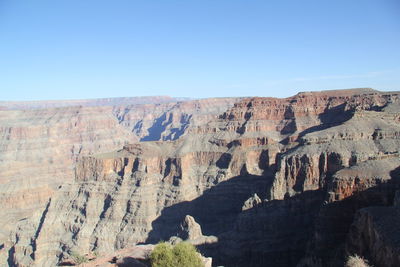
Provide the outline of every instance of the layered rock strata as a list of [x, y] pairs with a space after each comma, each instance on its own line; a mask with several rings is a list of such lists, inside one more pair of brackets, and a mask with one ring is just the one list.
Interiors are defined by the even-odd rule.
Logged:
[[[65, 182], [70, 182], [74, 180], [75, 167], [79, 157], [118, 149], [126, 144], [136, 142], [146, 136], [151, 140], [157, 140], [164, 136], [172, 136], [176, 138], [184, 134], [191, 124], [198, 125], [204, 124], [209, 119], [218, 115], [221, 109], [227, 109], [236, 100], [232, 99], [219, 99], [178, 102], [171, 98], [149, 98], [135, 98], [88, 100], [81, 101], [17, 103], [9, 103], [10, 110], [0, 110], [0, 170], [0, 200], [3, 205], [0, 214], [0, 246], [6, 247], [10, 240], [9, 234], [18, 221], [33, 218], [29, 221], [39, 227], [41, 215], [54, 192]], [[136, 131], [130, 126], [131, 118], [120, 116], [118, 110], [123, 110], [128, 114], [136, 114], [135, 118], [143, 124], [140, 131]], [[184, 121], [169, 119], [162, 124], [166, 127], [157, 130], [158, 135], [150, 135], [153, 129], [158, 128], [159, 116], [173, 118], [188, 118]], [[0, 250], [0, 258], [4, 260], [8, 256], [6, 250]], [[44, 107], [57, 105], [68, 107], [42, 109]], [[79, 104], [89, 106], [70, 106]], [[144, 102], [149, 104], [140, 104], [140, 100]], [[158, 101], [161, 103], [150, 104]], [[180, 129], [172, 134], [175, 129]]]
[[115, 106], [113, 112], [123, 126], [131, 131], [143, 141], [155, 141], [160, 140], [165, 141], [176, 140], [191, 128], [201, 126], [212, 120], [214, 120], [216, 116], [230, 108], [235, 102], [239, 101], [239, 98], [215, 98], [213, 99], [207, 99], [178, 102], [173, 102], [162, 104], [130, 105], [120, 106]]
[[[108, 151], [122, 146], [127, 143], [134, 142], [138, 138], [120, 125], [112, 115], [111, 108], [105, 107], [88, 108], [80, 107], [71, 107], [42, 110], [26, 110], [0, 111], [0, 133], [1, 139], [0, 152], [0, 200], [2, 204], [1, 233], [6, 233], [9, 228], [15, 225], [15, 221], [28, 217], [36, 210], [41, 209], [57, 189], [64, 181], [73, 180], [74, 170], [74, 164], [80, 154], [89, 154], [100, 151]], [[1, 235], [0, 240], [4, 239], [4, 235]]]
[[[179, 225], [187, 215], [192, 215], [201, 226], [203, 234], [217, 236], [218, 242], [202, 245], [201, 249], [214, 258], [216, 264], [247, 266], [290, 266], [310, 262], [324, 266], [340, 266], [344, 261], [346, 237], [358, 209], [374, 205], [390, 205], [397, 187], [396, 170], [400, 164], [399, 156], [400, 106], [398, 93], [383, 93], [368, 89], [302, 93], [288, 99], [260, 98], [243, 99], [218, 117], [205, 124], [188, 127], [178, 140], [172, 141], [136, 143], [124, 146], [121, 150], [84, 157], [77, 164], [74, 181], [64, 184], [49, 201], [46, 210], [36, 217], [38, 228], [31, 219], [21, 222], [8, 251], [8, 263], [23, 265], [51, 266], [65, 258], [74, 250], [102, 253], [127, 247], [137, 243], [166, 240], [180, 232]], [[177, 139], [168, 133], [167, 141]], [[127, 123], [128, 128], [137, 123]]]

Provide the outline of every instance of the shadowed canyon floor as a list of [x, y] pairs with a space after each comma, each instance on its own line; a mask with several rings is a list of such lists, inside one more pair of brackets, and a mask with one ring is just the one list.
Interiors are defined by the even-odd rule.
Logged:
[[399, 243], [387, 236], [400, 236], [396, 224], [390, 222], [399, 220], [396, 192], [399, 188], [400, 144], [400, 94], [396, 92], [381, 92], [370, 89], [352, 89], [347, 90], [300, 93], [287, 99], [265, 98], [229, 98], [164, 102], [159, 104], [128, 104], [88, 107], [72, 107], [26, 110], [1, 110], [3, 142], [1, 186], [4, 209], [2, 236], [0, 252], [0, 261], [17, 266], [53, 266], [68, 259], [73, 251], [103, 255], [139, 244], [189, 238], [179, 233], [182, 222], [189, 215], [201, 226], [202, 234], [195, 243], [204, 255], [213, 257], [213, 264], [228, 266], [342, 266], [347, 255], [356, 253], [367, 258], [376, 266], [397, 266]]

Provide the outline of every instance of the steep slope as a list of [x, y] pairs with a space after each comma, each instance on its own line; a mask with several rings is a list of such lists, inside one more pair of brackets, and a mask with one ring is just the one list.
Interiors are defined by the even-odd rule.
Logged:
[[[397, 185], [395, 169], [399, 166], [400, 135], [399, 116], [399, 93], [382, 93], [368, 89], [355, 90], [302, 93], [288, 99], [260, 98], [243, 99], [222, 115], [206, 124], [189, 127], [186, 134], [176, 141], [148, 142], [126, 145], [119, 151], [84, 157], [77, 163], [75, 181], [63, 185], [52, 198], [45, 210], [31, 219], [20, 222], [12, 243], [7, 245], [9, 263], [21, 265], [51, 266], [64, 259], [73, 251], [102, 253], [131, 246], [136, 243], [164, 241], [178, 233], [180, 223], [186, 215], [191, 215], [201, 225], [204, 234], [218, 236], [217, 242], [200, 246], [205, 253], [214, 257], [217, 264], [248, 266], [291, 266], [313, 262], [317, 264], [339, 266], [343, 261], [344, 249], [345, 240], [355, 213], [360, 208], [372, 205], [390, 205]], [[138, 120], [131, 114], [126, 125], [130, 129]], [[167, 140], [176, 139], [169, 133], [165, 135]], [[119, 109], [116, 114], [129, 114]]]
[[18, 111], [0, 111], [1, 138], [0, 169], [0, 184], [2, 211], [4, 216], [0, 216], [2, 233], [14, 225], [15, 220], [27, 217], [35, 210], [44, 206], [53, 193], [62, 182], [70, 180], [74, 173], [73, 168], [78, 155], [115, 149], [127, 143], [134, 142], [138, 138], [124, 129], [112, 115], [111, 108], [105, 107], [88, 108], [80, 107], [71, 107], [58, 109]]
[[369, 259], [369, 261], [374, 263], [374, 266], [381, 267], [394, 267], [400, 265], [400, 246], [399, 242], [400, 230], [400, 208], [399, 210], [400, 191], [397, 191], [393, 206], [383, 207], [375, 206], [362, 209], [357, 212], [349, 233], [346, 244], [346, 252], [350, 255], [356, 254], [361, 255]]

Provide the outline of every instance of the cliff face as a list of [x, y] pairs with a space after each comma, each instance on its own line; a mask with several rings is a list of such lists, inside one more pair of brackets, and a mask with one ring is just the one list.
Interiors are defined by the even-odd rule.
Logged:
[[[78, 164], [76, 170], [76, 180], [72, 183], [63, 185], [52, 199], [46, 212], [41, 219], [43, 223], [35, 232], [34, 237], [25, 234], [30, 230], [23, 230], [18, 233], [17, 243], [13, 248], [24, 253], [14, 253], [12, 261], [22, 265], [33, 265], [33, 258], [38, 266], [49, 266], [66, 257], [71, 250], [105, 252], [126, 247], [139, 242], [157, 241], [177, 234], [179, 224], [187, 214], [193, 214], [205, 225], [204, 230], [207, 234], [222, 233], [228, 223], [233, 224], [236, 214], [251, 191], [265, 186], [265, 181], [260, 177], [240, 177], [234, 182], [228, 182], [226, 187], [205, 192], [215, 184], [222, 183], [229, 177], [240, 175], [246, 159], [245, 155], [235, 159], [236, 163], [231, 166], [218, 163], [228, 149], [188, 137], [184, 140], [172, 142], [150, 142], [126, 146], [120, 151], [83, 158]], [[238, 186], [242, 188], [233, 195], [228, 197]], [[210, 210], [209, 217], [204, 214], [205, 207]], [[215, 220], [220, 214], [225, 214], [224, 219]], [[214, 207], [208, 207], [214, 201]], [[204, 194], [207, 198], [199, 199]], [[31, 226], [23, 224], [22, 228]], [[251, 186], [245, 185], [251, 181]], [[216, 164], [221, 164], [221, 169]], [[30, 254], [31, 260], [27, 260]]]
[[[293, 266], [300, 263], [341, 266], [344, 260], [337, 255], [343, 255], [345, 238], [353, 219], [354, 213], [360, 208], [372, 205], [389, 205], [392, 198], [394, 189], [398, 186], [397, 179], [391, 171], [399, 166], [399, 99], [397, 94], [382, 95], [369, 92], [344, 94], [340, 95], [337, 91], [325, 94], [301, 94], [284, 102], [273, 101], [275, 107], [279, 107], [277, 112], [273, 112], [269, 99], [256, 99], [252, 102], [240, 104], [243, 109], [228, 113], [223, 117], [230, 118], [243, 118], [244, 124], [237, 123], [239, 131], [245, 136], [249, 136], [262, 129], [274, 130], [264, 120], [273, 120], [272, 126], [282, 135], [280, 139], [274, 139], [273, 132], [264, 133], [269, 143], [279, 143], [279, 151], [274, 159], [268, 162], [269, 170], [274, 169], [271, 186], [266, 187], [265, 201], [239, 214], [236, 228], [225, 237], [228, 245], [222, 247], [226, 251], [225, 258], [232, 258], [231, 265], [246, 259], [241, 265], [251, 264], [257, 266]], [[242, 254], [237, 259], [227, 256]]]
[[62, 182], [73, 179], [74, 169], [74, 163], [80, 154], [89, 154], [95, 152], [116, 149], [127, 143], [133, 142], [138, 139], [131, 133], [125, 130], [111, 114], [111, 108], [94, 108], [73, 107], [68, 108], [41, 110], [32, 110], [0, 111], [1, 150], [0, 157], [0, 174], [2, 213], [0, 217], [2, 233], [6, 232], [9, 227], [13, 226], [13, 221], [29, 217], [32, 212], [43, 206]]
[[[114, 108], [113, 113], [125, 129], [131, 129], [139, 139], [153, 138], [166, 141], [142, 142], [123, 146], [121, 150], [81, 157], [77, 162], [74, 180], [63, 184], [51, 198], [44, 209], [29, 219], [19, 222], [12, 241], [6, 248], [8, 263], [23, 265], [51, 266], [67, 258], [72, 251], [105, 253], [143, 242], [150, 243], [176, 236], [185, 217], [190, 214], [201, 226], [204, 235], [217, 237], [199, 246], [206, 255], [213, 256], [216, 264], [247, 266], [292, 266], [305, 264], [341, 266], [345, 252], [347, 236], [357, 210], [372, 205], [391, 205], [397, 184], [397, 173], [392, 171], [399, 167], [400, 135], [399, 117], [400, 106], [399, 93], [382, 93], [371, 90], [348, 90], [310, 93], [301, 93], [288, 99], [260, 98], [242, 99], [217, 117], [213, 114], [222, 110], [213, 101], [174, 104], [168, 103], [162, 112], [160, 106], [154, 106], [154, 115], [145, 114], [144, 107]], [[227, 105], [233, 102], [229, 99], [221, 101]], [[147, 121], [156, 121], [150, 128]], [[173, 135], [183, 130], [185, 134]]]
[[346, 252], [349, 254], [354, 254], [363, 255], [368, 258], [371, 262], [374, 262], [374, 266], [380, 267], [387, 266], [394, 267], [400, 265], [400, 242], [399, 238], [400, 212], [399, 205], [400, 195], [398, 190], [396, 195], [397, 201], [395, 201], [394, 206], [382, 207], [370, 207], [362, 209], [357, 212], [346, 243]]

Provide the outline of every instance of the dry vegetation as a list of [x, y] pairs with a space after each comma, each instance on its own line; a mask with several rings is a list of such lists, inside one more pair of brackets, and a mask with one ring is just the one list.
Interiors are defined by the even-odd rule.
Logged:
[[357, 255], [352, 255], [354, 256], [349, 256], [346, 263], [345, 267], [371, 267], [373, 266], [369, 265], [368, 261]]

